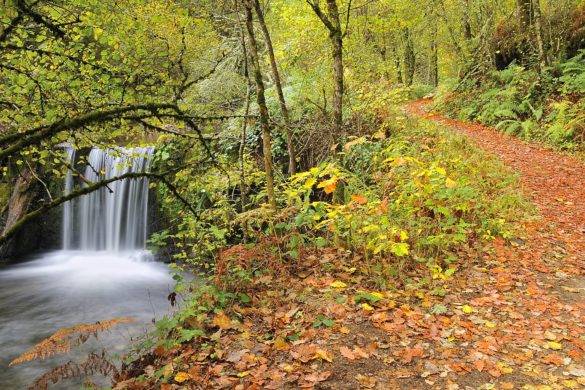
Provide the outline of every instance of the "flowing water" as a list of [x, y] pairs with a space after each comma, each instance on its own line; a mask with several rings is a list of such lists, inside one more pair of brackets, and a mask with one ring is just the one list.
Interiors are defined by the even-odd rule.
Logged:
[[[130, 343], [152, 329], [152, 320], [169, 312], [169, 306], [166, 297], [172, 288], [173, 282], [164, 264], [153, 261], [151, 254], [144, 249], [147, 230], [148, 179], [142, 178], [117, 181], [105, 188], [63, 205], [63, 250], [36, 255], [22, 262], [0, 269], [0, 389], [25, 389], [38, 377], [52, 368], [69, 360], [81, 361], [88, 350], [100, 351], [105, 347], [109, 354], [121, 354], [127, 351]], [[67, 357], [53, 357], [41, 362], [30, 362], [8, 367], [8, 363], [60, 328], [80, 323], [93, 323], [117, 317], [134, 317], [135, 323], [118, 325], [84, 347], [83, 352], [74, 349]], [[84, 173], [85, 180], [92, 182], [121, 175], [128, 172], [143, 172], [149, 169], [153, 148], [107, 151], [95, 148], [90, 153]], [[78, 184], [72, 174], [65, 180], [65, 192], [71, 191]], [[56, 388], [79, 388], [79, 381], [60, 383]], [[76, 152], [71, 150], [68, 156], [74, 161]]]

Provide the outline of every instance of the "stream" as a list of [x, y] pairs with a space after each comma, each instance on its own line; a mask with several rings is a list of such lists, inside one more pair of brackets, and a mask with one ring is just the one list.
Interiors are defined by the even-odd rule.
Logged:
[[[62, 237], [61, 250], [34, 255], [0, 268], [0, 390], [27, 389], [36, 379], [56, 367], [69, 361], [82, 362], [90, 351], [101, 353], [104, 349], [109, 356], [122, 355], [130, 350], [132, 344], [154, 329], [153, 321], [172, 311], [167, 298], [174, 284], [166, 264], [154, 261], [153, 255], [145, 249], [148, 232], [149, 183], [148, 178], [118, 180], [105, 187], [64, 204], [62, 208]], [[88, 324], [120, 317], [131, 317], [135, 322], [119, 324], [79, 347], [75, 345], [68, 354], [52, 356], [42, 361], [25, 362], [9, 367], [10, 362], [59, 329], [83, 323]], [[129, 172], [144, 172], [150, 169], [154, 147], [129, 149], [120, 148], [104, 150], [94, 147], [86, 158], [76, 165], [85, 164], [84, 180], [94, 182], [117, 177]], [[69, 172], [64, 184], [65, 193], [87, 184]], [[80, 389], [83, 377], [59, 382], [50, 389]], [[76, 162], [76, 150], [69, 149], [68, 153], [72, 167]], [[107, 382], [96, 382], [107, 386]]]
[[[92, 323], [118, 317], [132, 317], [136, 322], [116, 325], [112, 330], [100, 334], [98, 339], [88, 344], [88, 348], [84, 347], [85, 355], [91, 350], [98, 352], [105, 348], [110, 355], [127, 353], [130, 343], [153, 329], [152, 320], [169, 312], [170, 308], [166, 298], [172, 287], [173, 283], [165, 264], [144, 260], [150, 258], [143, 252], [118, 253], [71, 251], [58, 251], [37, 256], [28, 261], [0, 269], [0, 381], [0, 389], [26, 389], [37, 378], [54, 367], [71, 359], [80, 361], [84, 358], [73, 349], [69, 355], [64, 357], [51, 357], [43, 361], [26, 362], [8, 368], [8, 363], [60, 328], [80, 323]], [[65, 380], [58, 388], [79, 388], [79, 382]]]

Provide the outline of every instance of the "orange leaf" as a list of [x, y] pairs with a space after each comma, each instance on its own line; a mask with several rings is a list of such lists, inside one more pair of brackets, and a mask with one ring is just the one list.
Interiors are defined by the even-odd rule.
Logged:
[[322, 182], [318, 185], [318, 188], [323, 188], [325, 192], [325, 193], [329, 194], [335, 191], [336, 187], [337, 187], [337, 183], [339, 179], [337, 177], [333, 177], [329, 179]]
[[558, 366], [562, 366], [563, 364], [563, 360], [559, 355], [555, 354], [552, 354], [542, 359], [541, 361], [546, 364], [553, 364]]
[[369, 356], [368, 354], [359, 347], [355, 347], [353, 351], [354, 356], [358, 358], [368, 358]]
[[368, 203], [368, 199], [366, 197], [359, 195], [351, 195], [351, 201], [361, 205], [364, 205]]
[[485, 361], [483, 360], [477, 360], [474, 364], [475, 368], [480, 372], [482, 372], [485, 367]]
[[223, 312], [218, 313], [213, 319], [212, 323], [222, 329], [227, 329], [231, 328], [231, 321], [229, 317]]
[[386, 213], [388, 210], [388, 198], [384, 198], [381, 204], [380, 203], [380, 208], [382, 212]]

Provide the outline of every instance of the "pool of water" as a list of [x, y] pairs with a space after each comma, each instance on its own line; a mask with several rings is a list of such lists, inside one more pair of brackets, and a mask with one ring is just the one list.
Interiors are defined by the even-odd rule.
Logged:
[[[36, 256], [25, 262], [0, 268], [0, 389], [26, 389], [39, 377], [58, 365], [70, 360], [81, 361], [89, 350], [100, 351], [105, 348], [110, 355], [121, 355], [129, 350], [130, 344], [153, 329], [153, 320], [160, 318], [172, 310], [166, 298], [173, 287], [173, 281], [165, 264], [152, 261], [150, 253], [141, 250], [123, 253], [68, 251], [57, 251]], [[81, 323], [92, 323], [118, 317], [131, 317], [136, 321], [130, 324], [120, 324], [79, 349], [73, 349], [68, 356], [51, 357], [43, 361], [26, 362], [10, 367], [9, 362], [29, 350], [37, 343], [61, 328]], [[79, 381], [61, 382], [56, 388], [79, 388]]]

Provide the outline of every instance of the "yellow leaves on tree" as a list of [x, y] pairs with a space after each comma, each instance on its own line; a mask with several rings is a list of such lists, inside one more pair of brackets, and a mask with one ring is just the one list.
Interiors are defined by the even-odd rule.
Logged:
[[92, 335], [97, 336], [98, 332], [105, 331], [118, 324], [123, 323], [129, 323], [135, 321], [131, 318], [115, 318], [106, 321], [98, 322], [94, 324], [81, 324], [66, 328], [62, 328], [52, 335], [39, 343], [29, 351], [10, 362], [10, 366], [24, 362], [39, 359], [41, 360], [54, 355], [69, 352], [73, 343], [82, 344]]

